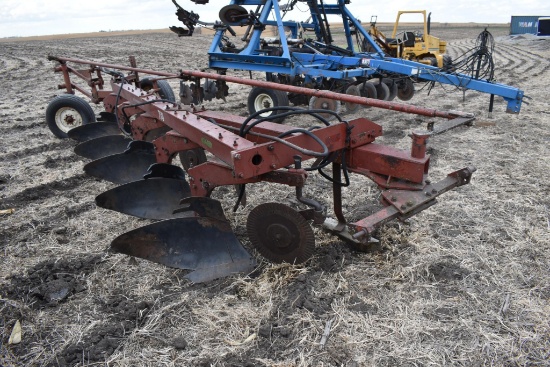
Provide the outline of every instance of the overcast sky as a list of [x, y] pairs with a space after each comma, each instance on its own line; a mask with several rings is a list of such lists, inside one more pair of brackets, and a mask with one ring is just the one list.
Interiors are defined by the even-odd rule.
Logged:
[[[175, 7], [170, 0], [91, 0], [81, 1], [59, 0], [0, 0], [0, 37], [10, 37], [88, 32], [145, 29], [159, 29], [181, 24], [174, 15]], [[541, 15], [550, 16], [550, 0], [524, 0], [520, 3], [512, 1], [442, 0], [436, 2], [419, 0], [414, 2], [400, 0], [396, 1], [388, 0], [383, 2], [383, 6], [377, 5], [375, 1], [359, 0], [352, 0], [350, 6], [354, 15], [363, 21], [369, 21], [372, 15], [378, 15], [378, 22], [394, 22], [397, 10], [426, 10], [432, 12], [432, 22], [449, 22], [508, 23], [512, 15]], [[189, 0], [179, 0], [178, 2], [185, 10], [191, 10], [200, 15], [200, 20], [210, 22], [218, 19], [219, 8], [229, 4], [230, 0], [212, 0], [206, 5], [198, 5]], [[305, 4], [299, 4], [299, 8], [306, 9]], [[283, 5], [288, 0], [281, 0]], [[328, 4], [334, 0], [326, 0]]]

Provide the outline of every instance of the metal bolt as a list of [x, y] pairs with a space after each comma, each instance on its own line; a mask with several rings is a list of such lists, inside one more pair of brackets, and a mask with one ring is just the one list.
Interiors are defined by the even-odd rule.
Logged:
[[270, 167], [271, 169], [275, 169], [276, 167], [276, 165], [275, 164], [271, 164]]
[[234, 155], [234, 159], [236, 160], [240, 160], [241, 159], [241, 155], [238, 153]]
[[221, 139], [223, 139], [222, 133], [219, 133], [219, 134], [218, 138]]
[[268, 151], [273, 151], [274, 150], [274, 146], [273, 145], [269, 145], [268, 147]]
[[433, 195], [429, 192], [425, 192], [425, 195], [429, 197], [430, 197]]
[[401, 208], [403, 210], [405, 210], [407, 207], [405, 205], [401, 205], [400, 209]]
[[186, 144], [190, 141], [186, 138], [183, 138], [183, 142]]
[[425, 182], [428, 186], [429, 185], [431, 184], [431, 180], [425, 180]]
[[411, 207], [415, 204], [411, 201], [408, 201], [407, 204], [407, 205]]
[[243, 173], [239, 173], [238, 176], [239, 178], [243, 178], [244, 176], [244, 174]]
[[392, 195], [391, 200], [393, 202], [397, 201], [397, 199], [394, 195], [393, 197]]
[[436, 189], [432, 189], [432, 193], [434, 194], [438, 192], [437, 191]]
[[238, 146], [237, 140], [234, 140], [233, 146]]

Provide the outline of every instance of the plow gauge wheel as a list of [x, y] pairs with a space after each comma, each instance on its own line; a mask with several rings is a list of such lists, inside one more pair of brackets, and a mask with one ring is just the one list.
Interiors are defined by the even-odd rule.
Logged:
[[95, 113], [88, 103], [81, 98], [69, 94], [56, 96], [48, 105], [46, 112], [46, 121], [53, 134], [60, 138], [67, 138], [70, 130], [76, 127], [84, 125], [95, 121]]
[[312, 228], [302, 215], [288, 206], [278, 203], [266, 203], [258, 206], [251, 211], [247, 220], [247, 231], [252, 244], [264, 257], [273, 262], [278, 263], [286, 262], [291, 263], [302, 263], [308, 260], [314, 252], [315, 248], [315, 240]]

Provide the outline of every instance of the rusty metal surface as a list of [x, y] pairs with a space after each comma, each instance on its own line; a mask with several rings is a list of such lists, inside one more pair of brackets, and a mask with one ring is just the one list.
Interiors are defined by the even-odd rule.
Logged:
[[355, 238], [368, 238], [368, 235], [374, 231], [374, 229], [391, 220], [397, 218], [403, 220], [415, 215], [436, 203], [436, 197], [456, 187], [464, 185], [470, 182], [471, 176], [476, 169], [472, 167], [468, 167], [449, 174], [447, 177], [434, 184], [428, 183], [424, 186], [423, 190], [417, 191], [391, 189], [382, 191], [382, 195], [385, 202], [388, 206], [381, 210], [363, 219], [351, 224], [356, 232]]
[[407, 180], [416, 183], [421, 183], [424, 179], [424, 174], [428, 172], [429, 156], [418, 158], [413, 157], [407, 152], [403, 150], [378, 144], [373, 143], [352, 149], [348, 159], [348, 168], [359, 173], [364, 170], [394, 178]]
[[312, 89], [256, 80], [191, 70], [181, 70], [177, 73], [160, 72], [155, 70], [136, 68], [120, 65], [104, 63], [81, 59], [63, 57], [49, 56], [47, 59], [60, 62], [70, 62], [110, 68], [114, 69], [130, 71], [172, 78], [188, 77], [203, 78], [211, 80], [216, 80], [259, 87], [262, 87], [315, 97], [332, 99], [350, 103], [363, 105], [420, 115], [432, 117], [453, 118], [462, 116], [467, 117], [471, 115], [456, 111], [443, 111], [434, 109], [419, 107], [396, 102], [385, 101], [323, 90]]

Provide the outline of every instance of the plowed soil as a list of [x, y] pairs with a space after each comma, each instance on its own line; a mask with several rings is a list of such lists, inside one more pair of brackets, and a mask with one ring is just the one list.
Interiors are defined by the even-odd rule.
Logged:
[[[463, 126], [430, 139], [431, 180], [438, 180], [455, 170], [469, 166], [477, 167], [471, 183], [441, 196], [436, 205], [405, 222], [391, 222], [378, 231], [382, 249], [373, 253], [355, 252], [343, 242], [315, 227], [317, 246], [314, 258], [300, 266], [268, 264], [251, 247], [245, 232], [247, 214], [259, 203], [276, 201], [296, 206], [294, 189], [268, 184], [248, 185], [246, 206], [233, 213], [234, 190], [217, 189], [212, 196], [221, 200], [234, 231], [245, 247], [258, 257], [259, 267], [251, 274], [235, 275], [203, 284], [190, 284], [183, 271], [109, 252], [110, 241], [118, 235], [151, 222], [96, 208], [94, 197], [115, 185], [85, 175], [82, 169], [87, 160], [73, 154], [74, 141], [57, 139], [45, 124], [45, 110], [50, 100], [61, 92], [55, 87], [63, 81], [46, 55], [74, 57], [127, 65], [129, 55], [135, 55], [140, 67], [172, 72], [206, 67], [210, 35], [182, 39], [169, 32], [29, 41], [0, 42], [0, 209], [15, 209], [11, 214], [0, 214], [0, 366], [539, 366], [550, 366], [550, 103], [548, 97], [550, 78], [550, 40], [509, 36], [504, 28], [495, 30], [496, 81], [523, 89], [530, 98], [519, 115], [505, 114], [506, 103], [497, 97], [492, 117], [488, 116], [489, 95], [437, 85], [417, 91], [411, 105], [475, 113], [475, 126]], [[440, 120], [371, 108], [343, 118], [366, 117], [382, 125], [385, 133], [379, 142], [409, 150], [411, 131]], [[344, 190], [344, 213], [350, 222], [367, 216], [379, 202], [378, 190], [369, 180], [352, 174], [352, 184]], [[448, 42], [448, 53], [454, 58], [471, 49], [481, 28], [443, 28], [432, 31]], [[245, 116], [248, 87], [231, 84], [227, 101], [211, 101], [205, 107]], [[303, 192], [331, 207], [331, 183], [312, 173]], [[21, 343], [7, 343], [17, 320], [23, 326]], [[332, 324], [326, 345], [320, 343], [328, 322]], [[178, 80], [168, 81], [177, 92]]]

